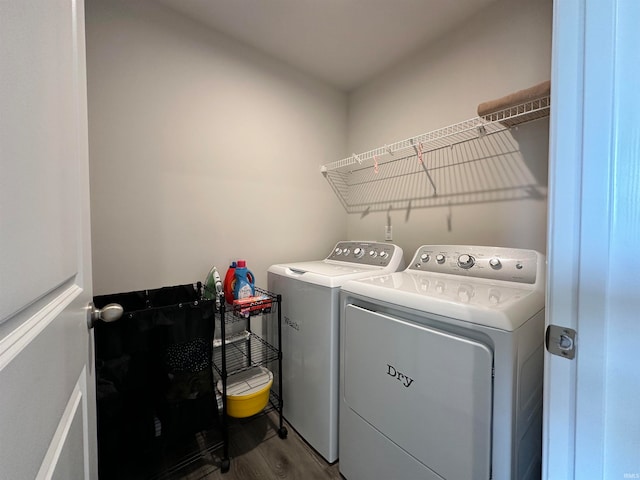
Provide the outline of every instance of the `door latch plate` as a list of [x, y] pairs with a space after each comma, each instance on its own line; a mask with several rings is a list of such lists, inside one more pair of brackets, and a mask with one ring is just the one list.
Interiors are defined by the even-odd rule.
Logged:
[[569, 328], [553, 325], [549, 325], [547, 328], [545, 338], [546, 349], [552, 354], [571, 359], [575, 358], [576, 340], [576, 331]]

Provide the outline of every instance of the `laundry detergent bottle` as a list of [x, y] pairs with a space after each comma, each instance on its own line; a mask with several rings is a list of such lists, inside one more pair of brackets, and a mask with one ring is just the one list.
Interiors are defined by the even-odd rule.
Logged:
[[235, 282], [233, 286], [233, 291], [234, 299], [239, 299], [254, 296], [255, 292], [255, 284], [254, 280], [255, 278], [252, 272], [247, 269], [245, 260], [238, 260], [235, 272]]
[[234, 294], [235, 274], [235, 270], [237, 266], [235, 260], [229, 267], [225, 275], [223, 286], [223, 290], [226, 303], [232, 304], [234, 299]]

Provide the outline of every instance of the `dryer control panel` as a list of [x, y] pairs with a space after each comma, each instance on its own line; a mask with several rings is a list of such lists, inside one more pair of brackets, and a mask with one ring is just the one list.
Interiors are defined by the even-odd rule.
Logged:
[[397, 262], [402, 255], [402, 250], [398, 247], [392, 244], [377, 242], [355, 241], [343, 241], [338, 242], [326, 260], [340, 261], [382, 267], [390, 265], [392, 261]]
[[408, 269], [416, 271], [424, 271], [494, 280], [501, 280], [520, 283], [535, 284], [541, 280], [545, 259], [543, 255], [536, 251], [532, 250], [496, 247], [437, 245], [423, 245], [416, 252]]

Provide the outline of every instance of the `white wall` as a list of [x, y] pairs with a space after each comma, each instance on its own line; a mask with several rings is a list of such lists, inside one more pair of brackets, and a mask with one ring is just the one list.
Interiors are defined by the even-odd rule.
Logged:
[[[152, 2], [129, 2], [122, 0], [87, 0], [87, 34], [94, 288], [97, 294], [190, 282], [203, 278], [212, 264], [224, 271], [231, 260], [244, 257], [262, 285], [270, 263], [323, 257], [338, 239], [383, 239], [387, 212], [347, 215], [319, 171], [319, 165], [476, 116], [477, 105], [550, 78], [551, 0], [500, 0], [441, 39], [347, 96], [278, 62]], [[534, 179], [537, 195], [525, 199], [487, 202], [484, 196], [448, 199], [449, 205], [390, 212], [394, 241], [405, 249], [407, 259], [423, 243], [504, 245], [545, 251], [548, 120], [521, 127], [513, 136], [521, 150], [517, 168]]]
[[[498, 98], [541, 82], [550, 78], [552, 12], [552, 0], [500, 0], [436, 42], [354, 92], [349, 96], [348, 152], [363, 152], [474, 117], [479, 103]], [[518, 168], [535, 179], [538, 196], [526, 199], [484, 203], [482, 194], [468, 204], [468, 198], [450, 197], [451, 206], [436, 206], [419, 209], [392, 211], [393, 241], [403, 247], [407, 261], [419, 245], [428, 243], [493, 245], [531, 248], [544, 252], [546, 240], [546, 198], [548, 143], [548, 118], [521, 127], [513, 135], [521, 149]], [[387, 212], [374, 212], [367, 215], [350, 214], [348, 224], [348, 237], [383, 240]]]
[[319, 166], [342, 156], [346, 147], [347, 96], [152, 2], [87, 0], [86, 12], [94, 286], [95, 295], [187, 283], [204, 279], [210, 267], [216, 264], [223, 274], [230, 261], [244, 257], [260, 284], [266, 287], [266, 270], [272, 263], [317, 258], [327, 255], [335, 242], [346, 237], [346, 216], [319, 171]]

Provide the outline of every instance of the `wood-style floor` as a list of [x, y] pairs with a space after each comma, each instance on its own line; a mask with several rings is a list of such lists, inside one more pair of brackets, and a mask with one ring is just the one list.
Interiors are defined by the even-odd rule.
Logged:
[[342, 480], [337, 463], [330, 465], [321, 457], [285, 422], [288, 432], [287, 438], [281, 439], [278, 435], [278, 414], [273, 412], [245, 420], [231, 420], [229, 427], [230, 440], [229, 444], [231, 463], [229, 471], [223, 474], [220, 470], [220, 449], [204, 456], [201, 461], [194, 465], [185, 467], [172, 478], [181, 480], [299, 480]]

